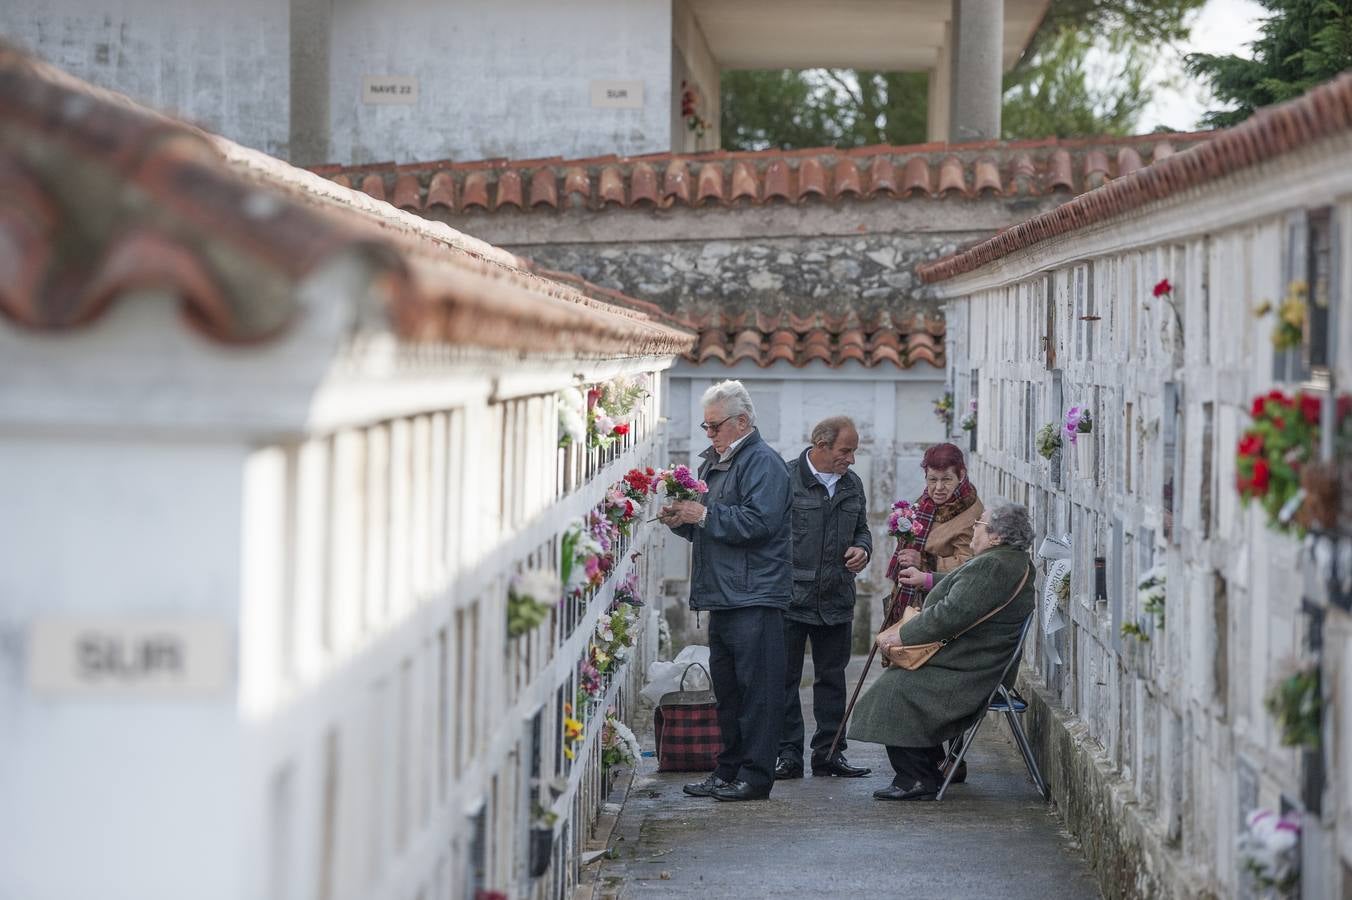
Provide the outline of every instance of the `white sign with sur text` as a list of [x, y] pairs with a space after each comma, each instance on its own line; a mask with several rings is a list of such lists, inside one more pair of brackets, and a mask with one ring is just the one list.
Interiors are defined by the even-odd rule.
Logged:
[[222, 693], [230, 687], [234, 671], [231, 632], [224, 622], [180, 619], [111, 620], [74, 618], [38, 620], [31, 626], [28, 649], [28, 682], [35, 692], [76, 696], [129, 695], [164, 697], [202, 696]]
[[593, 80], [591, 84], [591, 106], [598, 108], [613, 108], [636, 109], [643, 107], [643, 81]]
[[412, 105], [418, 102], [418, 79], [410, 76], [377, 76], [367, 75], [363, 77], [362, 94], [362, 101], [367, 104], [396, 105]]

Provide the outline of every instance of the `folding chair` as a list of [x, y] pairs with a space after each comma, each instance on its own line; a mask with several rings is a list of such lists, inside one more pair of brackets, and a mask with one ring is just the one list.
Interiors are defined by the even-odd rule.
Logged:
[[[988, 699], [986, 706], [986, 712], [1003, 713], [1031, 777], [1044, 800], [1049, 799], [1049, 790], [1032, 753], [1031, 746], [1023, 729], [1019, 716], [1028, 706], [1022, 699], [1011, 697], [1003, 682], [1021, 654], [1022, 648], [1036, 616], [1036, 610], [1024, 622], [1018, 643]], [[984, 712], [979, 719], [955, 742], [951, 742], [945, 762], [946, 777], [935, 798], [936, 802], [942, 800], [948, 787], [969, 749], [986, 716]]]

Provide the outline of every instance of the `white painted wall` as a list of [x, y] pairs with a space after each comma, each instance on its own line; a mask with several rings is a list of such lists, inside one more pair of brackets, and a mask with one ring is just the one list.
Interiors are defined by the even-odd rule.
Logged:
[[[1236, 442], [1248, 423], [1251, 398], [1273, 387], [1300, 388], [1275, 376], [1271, 319], [1252, 315], [1259, 300], [1281, 298], [1289, 281], [1306, 276], [1289, 265], [1291, 214], [1332, 204], [1335, 256], [1341, 260], [1336, 295], [1337, 360], [1329, 373], [1341, 392], [1352, 382], [1347, 298], [1352, 295], [1352, 178], [1344, 163], [1352, 141], [1345, 136], [1320, 142], [1249, 173], [1190, 192], [1185, 203], [1168, 203], [1042, 244], [947, 284], [950, 375], [961, 409], [975, 381], [981, 400], [974, 477], [981, 492], [1028, 504], [1039, 533], [1071, 533], [1074, 567], [1067, 628], [1049, 640], [1040, 636], [1030, 664], [1052, 699], [1065, 707], [1083, 752], [1114, 771], [1127, 799], [1125, 815], [1151, 836], [1149, 870], [1172, 872], [1177, 896], [1239, 896], [1240, 880], [1233, 839], [1250, 809], [1302, 802], [1299, 754], [1283, 745], [1262, 700], [1293, 659], [1310, 659], [1301, 595], [1322, 603], [1319, 570], [1294, 538], [1269, 531], [1261, 508], [1242, 508], [1234, 487]], [[1339, 896], [1352, 845], [1346, 692], [1325, 688], [1328, 779], [1323, 814], [1305, 816], [1303, 896]], [[1089, 404], [1097, 415], [1094, 431], [1050, 463], [1036, 455], [1029, 434], [1076, 403]], [[1326, 608], [1324, 676], [1346, 686], [1352, 643], [1346, 610]], [[1162, 629], [1138, 607], [1136, 581], [1153, 562], [1168, 568], [1167, 615]], [[1168, 277], [1184, 323], [1181, 342], [1168, 304], [1151, 296], [1153, 285]], [[1107, 600], [1095, 599], [1093, 558], [1107, 559]], [[1119, 634], [1122, 623], [1139, 620], [1153, 638], [1147, 643]], [[1042, 340], [1052, 320], [1055, 369], [1048, 366]], [[1169, 470], [1173, 470], [1173, 514], [1162, 499]], [[1167, 404], [1166, 383], [1178, 386], [1178, 416]], [[1177, 444], [1166, 442], [1176, 422]]]
[[152, 107], [165, 110], [246, 145], [285, 159], [289, 138], [290, 29], [288, 3], [269, 0], [174, 2], [167, 0], [8, 0], [0, 6], [0, 34], [79, 78], [125, 94]]
[[[480, 0], [432, 4], [414, 0], [336, 0], [333, 16], [332, 63], [333, 160], [348, 163], [458, 159], [565, 157], [578, 158], [609, 154], [629, 155], [670, 151], [672, 24], [671, 0], [586, 0], [561, 4], [550, 0]], [[416, 106], [365, 105], [359, 97], [362, 75], [413, 75], [420, 83]], [[599, 109], [591, 107], [590, 82], [597, 79], [642, 81], [644, 88], [643, 109]]]

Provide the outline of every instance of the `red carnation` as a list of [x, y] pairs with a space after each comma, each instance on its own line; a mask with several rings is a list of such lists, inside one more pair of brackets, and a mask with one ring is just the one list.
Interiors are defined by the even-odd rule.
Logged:
[[1283, 406], [1291, 406], [1293, 401], [1289, 398], [1281, 391], [1277, 389], [1273, 389], [1267, 394], [1267, 398], [1274, 401]]
[[1307, 423], [1313, 425], [1317, 425], [1320, 420], [1322, 409], [1322, 404], [1319, 398], [1312, 395], [1301, 393], [1298, 398], [1300, 406], [1300, 410]]
[[1270, 474], [1270, 469], [1266, 460], [1260, 458], [1255, 461], [1251, 483], [1254, 491], [1259, 494], [1265, 494], [1269, 486]]
[[626, 423], [620, 423], [615, 425], [612, 432], [614, 435], [623, 436], [629, 434], [630, 426]]
[[1254, 397], [1250, 413], [1252, 418], [1257, 419], [1264, 415], [1267, 398], [1262, 396]]
[[1153, 287], [1153, 297], [1158, 298], [1172, 292], [1172, 286], [1168, 278], [1163, 278]]
[[1337, 420], [1340, 422], [1352, 412], [1352, 395], [1345, 394], [1338, 397], [1336, 403], [1336, 408]]
[[1246, 432], [1239, 442], [1238, 449], [1239, 455], [1248, 457], [1257, 456], [1263, 451], [1263, 440], [1261, 435], [1255, 432]]

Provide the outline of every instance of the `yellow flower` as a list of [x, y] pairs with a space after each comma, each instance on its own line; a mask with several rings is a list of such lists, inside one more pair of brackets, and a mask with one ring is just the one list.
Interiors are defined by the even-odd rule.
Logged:
[[1288, 296], [1281, 305], [1279, 315], [1283, 322], [1300, 329], [1305, 324], [1306, 306], [1303, 299], [1295, 296]]
[[575, 719], [569, 718], [565, 718], [564, 723], [565, 737], [570, 741], [575, 741], [580, 738], [583, 730], [583, 723]]
[[1262, 317], [1270, 313], [1273, 309], [1273, 305], [1270, 300], [1264, 299], [1257, 304], [1253, 311], [1255, 317]]
[[575, 754], [571, 747], [565, 746], [563, 750], [565, 756], [569, 761], [575, 760]]

